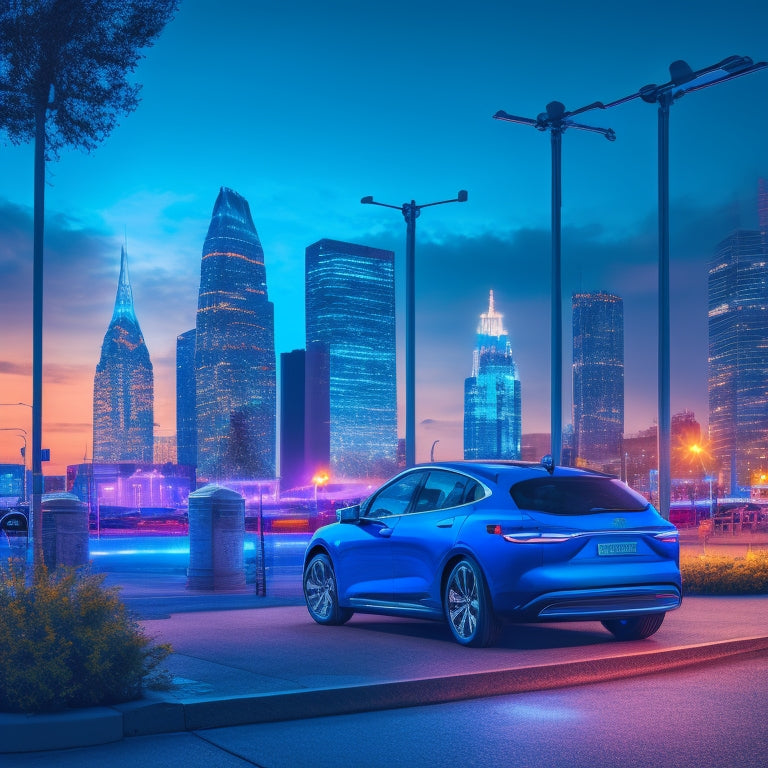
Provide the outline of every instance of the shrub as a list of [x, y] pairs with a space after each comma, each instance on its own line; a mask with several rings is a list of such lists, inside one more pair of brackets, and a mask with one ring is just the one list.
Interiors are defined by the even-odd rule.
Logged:
[[737, 558], [722, 556], [704, 555], [700, 556], [690, 555], [681, 556], [680, 564], [683, 580], [683, 589], [685, 594], [718, 594], [725, 595], [768, 594], [768, 550], [749, 551], [744, 558]]
[[150, 683], [154, 675], [162, 678], [164, 673], [157, 671], [158, 664], [172, 651], [169, 645], [154, 645], [131, 616], [118, 596], [119, 589], [103, 587], [104, 574], [94, 574], [87, 570], [62, 569], [50, 574], [44, 566], [37, 566], [30, 575], [18, 564], [13, 564], [0, 571], [0, 712], [49, 712], [71, 707], [84, 707], [117, 703], [140, 697], [143, 683]]

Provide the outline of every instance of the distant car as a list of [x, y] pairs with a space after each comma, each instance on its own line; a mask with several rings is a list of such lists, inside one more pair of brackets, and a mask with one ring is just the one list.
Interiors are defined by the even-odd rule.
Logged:
[[493, 645], [504, 622], [598, 621], [619, 640], [643, 639], [658, 631], [667, 612], [681, 606], [678, 531], [641, 496], [613, 476], [572, 468], [554, 467], [547, 456], [540, 464], [513, 462], [457, 462], [420, 465], [400, 473], [358, 505], [338, 510], [338, 521], [315, 531], [305, 553], [303, 580], [305, 600], [311, 617], [320, 624], [343, 625], [355, 612], [446, 620], [455, 640], [462, 645], [480, 647]]

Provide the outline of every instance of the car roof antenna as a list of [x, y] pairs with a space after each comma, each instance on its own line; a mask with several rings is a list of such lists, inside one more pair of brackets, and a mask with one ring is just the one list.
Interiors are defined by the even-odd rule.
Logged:
[[555, 467], [555, 463], [551, 455], [548, 454], [541, 458], [541, 464], [547, 471], [551, 475], [553, 474]]

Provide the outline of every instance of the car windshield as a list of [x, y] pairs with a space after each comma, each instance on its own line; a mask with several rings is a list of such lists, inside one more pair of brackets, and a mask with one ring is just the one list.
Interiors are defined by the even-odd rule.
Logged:
[[528, 510], [560, 515], [579, 515], [603, 512], [640, 512], [649, 508], [649, 503], [642, 497], [620, 481], [612, 478], [587, 476], [570, 476], [568, 477], [543, 477], [526, 480], [512, 486], [510, 493], [518, 508]]

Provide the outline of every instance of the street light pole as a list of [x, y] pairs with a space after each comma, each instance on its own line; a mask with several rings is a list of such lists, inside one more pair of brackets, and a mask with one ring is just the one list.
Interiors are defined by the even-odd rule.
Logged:
[[363, 197], [360, 202], [400, 210], [406, 222], [406, 252], [405, 275], [406, 302], [405, 315], [406, 332], [405, 367], [406, 398], [405, 417], [405, 463], [407, 468], [415, 465], [415, 239], [416, 221], [422, 208], [454, 202], [465, 202], [468, 198], [467, 190], [460, 190], [456, 198], [424, 204], [418, 204], [413, 200], [400, 206], [377, 202], [370, 196]]
[[670, 82], [660, 86], [653, 84], [645, 86], [636, 93], [606, 104], [598, 102], [594, 106], [605, 109], [639, 98], [647, 103], [658, 104], [658, 187], [659, 260], [658, 361], [658, 427], [657, 432], [659, 476], [659, 511], [665, 519], [669, 518], [671, 487], [671, 425], [670, 402], [670, 320], [669, 261], [669, 113], [671, 105], [682, 96], [765, 68], [768, 62], [755, 63], [748, 57], [732, 56], [718, 63], [694, 72], [686, 62], [679, 60], [670, 65]]
[[499, 110], [493, 117], [499, 120], [532, 126], [541, 131], [550, 131], [551, 141], [551, 227], [552, 249], [551, 288], [551, 454], [556, 464], [562, 464], [562, 302], [561, 247], [562, 172], [561, 168], [562, 134], [569, 127], [599, 133], [611, 142], [615, 140], [614, 130], [595, 127], [573, 122], [570, 118], [577, 114], [595, 108], [599, 104], [592, 104], [568, 113], [562, 103], [553, 100], [546, 107], [546, 112], [539, 114], [536, 119], [515, 116]]

